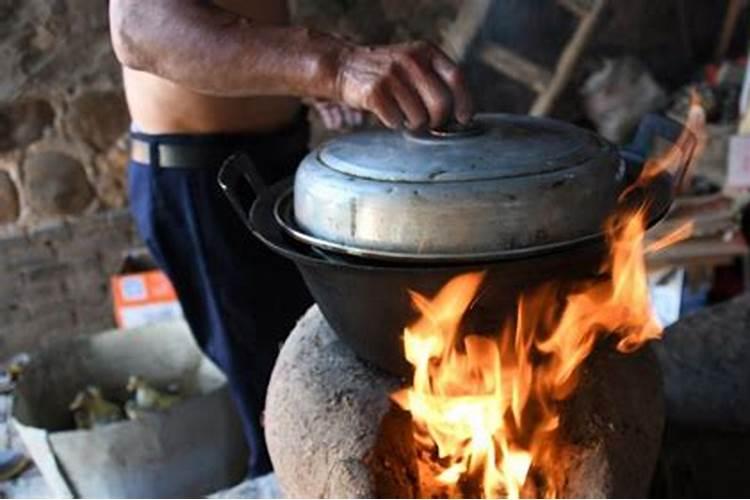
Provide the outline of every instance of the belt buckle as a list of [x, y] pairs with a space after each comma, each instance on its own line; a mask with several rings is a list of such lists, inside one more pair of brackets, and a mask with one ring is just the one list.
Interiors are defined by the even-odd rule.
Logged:
[[150, 165], [152, 164], [151, 147], [150, 143], [135, 138], [131, 138], [130, 143], [130, 156], [132, 160], [136, 162]]

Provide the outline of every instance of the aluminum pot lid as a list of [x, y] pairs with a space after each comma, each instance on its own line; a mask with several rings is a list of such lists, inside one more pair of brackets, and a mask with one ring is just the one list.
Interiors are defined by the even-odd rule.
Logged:
[[569, 168], [608, 152], [608, 144], [593, 133], [563, 122], [515, 115], [495, 114], [478, 116], [470, 127], [457, 126], [420, 133], [396, 133], [384, 130], [365, 131], [340, 137], [324, 145], [318, 152], [318, 159], [325, 166], [348, 176], [388, 182], [433, 182], [475, 181], [535, 175]]

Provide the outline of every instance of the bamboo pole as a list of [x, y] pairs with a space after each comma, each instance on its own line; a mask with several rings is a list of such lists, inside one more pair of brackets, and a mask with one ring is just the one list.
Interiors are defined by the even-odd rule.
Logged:
[[558, 61], [556, 68], [549, 86], [536, 99], [529, 114], [533, 116], [544, 116], [548, 115], [557, 99], [567, 85], [579, 59], [586, 47], [592, 35], [603, 10], [607, 4], [607, 0], [596, 0], [591, 10], [582, 20], [573, 36], [564, 48], [561, 56]]

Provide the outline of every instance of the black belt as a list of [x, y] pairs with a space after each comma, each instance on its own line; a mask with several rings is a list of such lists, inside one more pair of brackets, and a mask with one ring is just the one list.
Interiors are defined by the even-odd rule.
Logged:
[[218, 167], [230, 156], [242, 148], [225, 146], [219, 147], [215, 145], [209, 146], [197, 144], [156, 144], [136, 138], [130, 137], [130, 155], [132, 160], [138, 163], [168, 168], [185, 168]]

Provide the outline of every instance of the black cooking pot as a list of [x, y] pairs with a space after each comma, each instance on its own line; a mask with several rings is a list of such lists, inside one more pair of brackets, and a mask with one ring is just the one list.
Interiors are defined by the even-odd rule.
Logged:
[[[403, 328], [417, 318], [407, 291], [412, 290], [430, 297], [452, 278], [465, 272], [482, 271], [486, 273], [480, 294], [465, 318], [475, 332], [497, 332], [506, 319], [515, 315], [518, 296], [552, 279], [561, 284], [560, 293], [584, 279], [596, 278], [607, 255], [606, 243], [601, 234], [559, 247], [549, 246], [520, 258], [514, 258], [512, 253], [506, 258], [449, 262], [381, 260], [328, 251], [293, 237], [285, 223], [280, 201], [289, 195], [294, 180], [287, 179], [267, 188], [249, 158], [241, 154], [228, 159], [219, 175], [219, 181], [230, 201], [252, 233], [272, 249], [295, 262], [321, 311], [333, 329], [359, 356], [392, 373], [407, 376], [411, 368], [404, 358], [402, 340]], [[650, 115], [641, 125], [633, 143], [620, 152], [632, 177], [636, 178], [655, 138], [660, 137], [674, 143], [682, 130], [680, 125], [661, 117]], [[640, 206], [648, 199], [650, 224], [657, 222], [668, 210], [683, 173], [684, 167], [677, 172], [666, 172], [654, 178], [646, 188], [632, 190], [622, 203]], [[683, 167], [689, 161], [695, 141], [684, 144]], [[252, 199], [242, 192], [248, 185], [256, 195]]]

